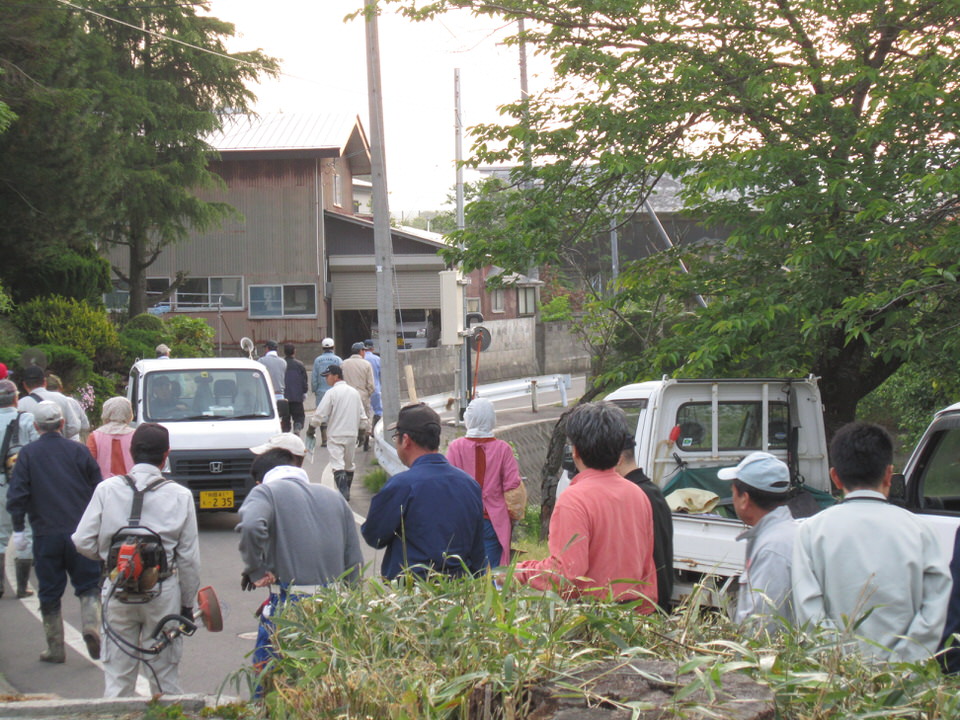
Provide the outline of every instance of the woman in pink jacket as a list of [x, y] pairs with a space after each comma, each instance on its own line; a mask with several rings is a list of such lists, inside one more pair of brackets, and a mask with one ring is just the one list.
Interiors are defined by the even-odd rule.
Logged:
[[493, 433], [496, 417], [493, 405], [489, 400], [478, 398], [471, 401], [465, 413], [466, 437], [458, 438], [449, 444], [446, 455], [449, 462], [472, 476], [481, 486], [484, 514], [484, 539], [487, 561], [491, 567], [509, 564], [512, 524], [504, 493], [518, 487], [521, 482], [518, 465], [512, 449], [508, 443], [495, 438]]
[[132, 407], [127, 398], [119, 396], [108, 399], [104, 402], [101, 416], [103, 424], [89, 435], [86, 442], [88, 448], [99, 466], [104, 479], [118, 475], [126, 474], [133, 466], [130, 448], [134, 428], [129, 425], [133, 418]]

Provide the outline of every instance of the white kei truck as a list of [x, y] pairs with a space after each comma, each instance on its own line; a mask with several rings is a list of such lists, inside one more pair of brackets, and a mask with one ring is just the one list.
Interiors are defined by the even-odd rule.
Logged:
[[746, 528], [734, 515], [729, 499], [731, 483], [717, 480], [717, 469], [735, 465], [749, 453], [762, 450], [780, 457], [790, 468], [792, 481], [803, 490], [794, 500], [795, 514], [808, 515], [832, 503], [822, 405], [816, 377], [800, 378], [720, 379], [665, 379], [631, 384], [620, 388], [604, 398], [623, 409], [636, 436], [636, 462], [667, 495], [677, 489], [696, 488], [714, 491], [722, 500], [711, 513], [674, 512], [674, 600], [687, 596], [694, 584], [711, 575], [721, 595], [736, 588], [735, 581], [744, 568], [745, 544], [735, 539]]
[[249, 469], [254, 458], [249, 448], [263, 443], [282, 430], [269, 374], [261, 363], [245, 358], [194, 358], [190, 359], [150, 359], [137, 361], [130, 370], [127, 394], [133, 408], [135, 426], [149, 421], [163, 425], [170, 433], [170, 452], [164, 474], [190, 489], [200, 511], [236, 511], [254, 484]]
[[[735, 465], [749, 453], [763, 449], [785, 460], [798, 493], [789, 503], [795, 516], [804, 518], [833, 503], [821, 397], [815, 376], [799, 379], [667, 379], [631, 384], [612, 392], [605, 399], [623, 408], [636, 435], [636, 462], [668, 496], [673, 490], [692, 487], [713, 491], [722, 498], [713, 513], [673, 513], [675, 601], [690, 593], [694, 584], [709, 577], [716, 592], [704, 601], [722, 605], [724, 594], [736, 591], [736, 580], [743, 570], [746, 544], [735, 539], [745, 528], [729, 506], [730, 483], [716, 479], [716, 469]], [[899, 476], [895, 475], [889, 500], [921, 516], [935, 530], [946, 558], [952, 558], [960, 517], [960, 402], [937, 413]]]

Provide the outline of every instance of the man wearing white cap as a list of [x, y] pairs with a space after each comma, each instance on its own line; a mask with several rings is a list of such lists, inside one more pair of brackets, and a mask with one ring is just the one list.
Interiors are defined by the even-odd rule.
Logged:
[[740, 578], [738, 601], [735, 617], [737, 623], [774, 634], [783, 626], [780, 618], [792, 624], [794, 618], [791, 584], [791, 569], [793, 546], [798, 526], [785, 503], [791, 488], [789, 469], [781, 460], [766, 452], [754, 452], [747, 456], [735, 467], [724, 468], [718, 471], [718, 478], [732, 481], [733, 506], [738, 516], [750, 528], [739, 535], [737, 539], [747, 541], [745, 569]]
[[368, 420], [361, 394], [344, 380], [343, 371], [339, 365], [331, 365], [323, 373], [326, 382], [330, 387], [330, 391], [324, 396], [310, 421], [307, 436], [314, 441], [316, 427], [327, 427], [329, 458], [336, 486], [349, 502], [355, 467], [355, 455], [358, 433], [367, 426]]
[[245, 591], [267, 586], [270, 590], [269, 603], [263, 608], [253, 659], [254, 666], [262, 669], [273, 655], [270, 639], [273, 627], [270, 618], [287, 597], [315, 593], [317, 587], [333, 582], [344, 575], [351, 582], [359, 579], [363, 560], [353, 513], [341, 494], [328, 487], [311, 483], [301, 467], [306, 451], [303, 441], [294, 433], [280, 433], [264, 444], [250, 449], [258, 457], [254, 462], [255, 475], [262, 473], [262, 482], [254, 487], [239, 509], [240, 520], [235, 530], [241, 534], [240, 551], [244, 564], [241, 586]]

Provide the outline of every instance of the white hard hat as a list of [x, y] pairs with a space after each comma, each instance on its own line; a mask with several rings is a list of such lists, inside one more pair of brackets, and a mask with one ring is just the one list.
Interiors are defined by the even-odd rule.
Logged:
[[335, 345], [334, 339], [327, 337], [322, 340], [321, 344], [322, 348], [333, 348]]

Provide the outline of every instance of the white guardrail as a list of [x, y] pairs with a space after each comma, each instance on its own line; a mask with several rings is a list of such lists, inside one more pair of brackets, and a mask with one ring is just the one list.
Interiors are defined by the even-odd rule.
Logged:
[[[538, 395], [542, 392], [556, 391], [560, 393], [561, 406], [568, 407], [567, 391], [572, 388], [572, 379], [570, 374], [558, 374], [531, 378], [526, 378], [483, 385], [477, 389], [477, 397], [488, 399], [493, 402], [530, 396], [532, 412], [538, 412]], [[407, 469], [399, 460], [391, 439], [384, 437], [383, 423], [381, 421], [374, 430], [374, 450], [378, 461], [390, 476]], [[421, 398], [421, 401], [439, 412], [446, 410], [452, 394], [442, 394]]]
[[[559, 391], [561, 398], [561, 405], [566, 408], [568, 404], [567, 391], [572, 388], [572, 379], [570, 374], [558, 374], [529, 378], [525, 378], [484, 385], [477, 388], [477, 397], [484, 398], [495, 402], [504, 400], [531, 396], [532, 411], [537, 412], [538, 393], [546, 391]], [[446, 408], [452, 394], [441, 394], [421, 398], [421, 401], [438, 411]]]

